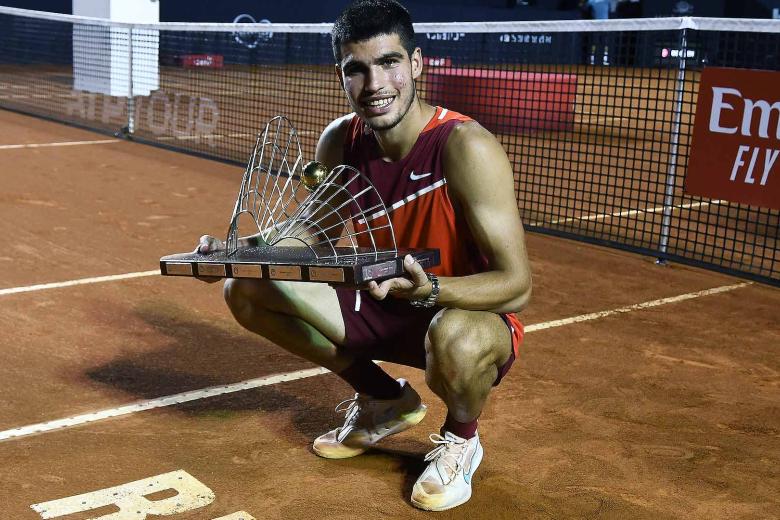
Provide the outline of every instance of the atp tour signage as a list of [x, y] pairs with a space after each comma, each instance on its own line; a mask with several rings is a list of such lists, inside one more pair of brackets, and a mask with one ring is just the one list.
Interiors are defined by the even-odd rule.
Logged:
[[688, 172], [685, 183], [685, 192], [691, 195], [703, 196], [780, 210], [780, 72], [721, 68], [705, 68], [701, 77]]

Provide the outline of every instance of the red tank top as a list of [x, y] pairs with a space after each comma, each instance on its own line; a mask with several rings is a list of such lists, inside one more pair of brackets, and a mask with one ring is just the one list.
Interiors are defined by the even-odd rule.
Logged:
[[[410, 152], [402, 160], [391, 162], [384, 161], [380, 148], [372, 130], [357, 116], [350, 121], [344, 145], [344, 163], [357, 169], [373, 184], [386, 207], [395, 235], [398, 248], [435, 248], [440, 250], [441, 264], [430, 271], [442, 276], [462, 276], [487, 270], [487, 261], [479, 252], [470, 229], [462, 216], [456, 214], [448, 194], [443, 164], [443, 151], [449, 135], [456, 126], [472, 119], [437, 106], [435, 115], [421, 132]], [[381, 230], [374, 233], [375, 238], [382, 247], [392, 247], [392, 239], [388, 230]], [[347, 187], [353, 196], [366, 188], [366, 182], [359, 178]], [[368, 195], [355, 197], [362, 208], [373, 207], [377, 202]], [[373, 213], [367, 220], [384, 218], [383, 214]]]

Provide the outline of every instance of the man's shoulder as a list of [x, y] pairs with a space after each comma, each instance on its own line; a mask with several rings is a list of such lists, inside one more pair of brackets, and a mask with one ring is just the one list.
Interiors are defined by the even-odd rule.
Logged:
[[461, 195], [461, 199], [469, 199], [475, 192], [475, 183], [483, 183], [492, 179], [497, 175], [505, 175], [507, 171], [512, 172], [506, 153], [498, 139], [489, 131], [475, 121], [459, 124], [450, 134], [444, 152], [445, 177], [452, 191]]
[[323, 131], [318, 141], [316, 155], [319, 161], [323, 162], [330, 167], [334, 167], [343, 162], [343, 156], [342, 151], [350, 124], [355, 114], [351, 113], [333, 120], [326, 127]]
[[468, 120], [454, 126], [448, 137], [445, 150], [447, 154], [453, 157], [459, 157], [482, 149], [486, 146], [492, 145], [498, 141], [493, 134], [477, 122], [473, 120]]
[[347, 131], [351, 122], [355, 117], [355, 113], [353, 112], [337, 118], [330, 122], [323, 131], [323, 136], [330, 135], [336, 136], [339, 135], [343, 138]]
[[346, 136], [349, 129], [350, 124], [355, 116], [354, 112], [335, 119], [329, 123], [323, 131], [320, 138], [321, 143], [329, 145], [343, 145]]
[[433, 114], [423, 128], [420, 134], [425, 134], [432, 131], [439, 131], [443, 129], [447, 131], [453, 127], [457, 126], [463, 123], [473, 121], [470, 117], [448, 109], [438, 106], [435, 107], [427, 106], [433, 110]]

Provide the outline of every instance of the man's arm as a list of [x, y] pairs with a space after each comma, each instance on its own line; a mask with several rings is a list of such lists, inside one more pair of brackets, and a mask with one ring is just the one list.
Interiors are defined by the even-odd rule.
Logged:
[[[464, 217], [482, 254], [488, 259], [488, 271], [461, 277], [439, 277], [440, 291], [438, 302], [443, 307], [506, 313], [520, 311], [528, 304], [531, 291], [531, 275], [525, 247], [524, 233], [515, 199], [513, 173], [505, 152], [493, 135], [476, 123], [461, 124], [451, 133], [444, 151], [444, 164], [448, 190], [458, 212]], [[397, 278], [369, 286], [370, 293], [379, 299], [384, 298], [390, 292], [392, 296], [410, 299], [420, 299], [429, 296], [431, 288], [419, 264], [408, 262], [405, 266], [412, 280]]]
[[450, 196], [465, 218], [480, 251], [488, 260], [488, 271], [470, 276], [442, 279], [439, 301], [442, 306], [473, 310], [487, 310], [497, 312], [518, 312], [527, 305], [531, 291], [531, 277], [525, 244], [524, 233], [515, 196], [513, 170], [504, 150], [492, 134], [476, 123], [464, 123], [455, 129], [448, 140], [444, 153], [445, 175]]

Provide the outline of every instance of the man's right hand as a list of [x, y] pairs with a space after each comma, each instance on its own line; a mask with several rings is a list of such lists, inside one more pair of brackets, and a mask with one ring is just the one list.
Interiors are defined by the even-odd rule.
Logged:
[[217, 251], [225, 250], [225, 244], [219, 239], [209, 235], [204, 235], [200, 237], [198, 245], [194, 252], [197, 253], [204, 254], [211, 253]]
[[[195, 253], [204, 254], [211, 253], [216, 251], [225, 250], [225, 244], [220, 240], [209, 235], [204, 235], [199, 238], [199, 243], [194, 252]], [[207, 283], [214, 283], [220, 281], [222, 277], [211, 277], [197, 276], [194, 278]]]

